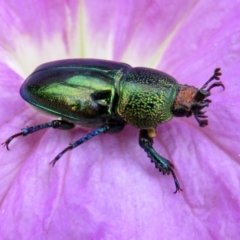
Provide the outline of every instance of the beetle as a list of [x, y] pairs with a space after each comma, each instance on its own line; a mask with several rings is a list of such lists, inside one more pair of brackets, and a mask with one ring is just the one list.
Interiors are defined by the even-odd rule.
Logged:
[[3, 144], [9, 151], [9, 145], [12, 140], [19, 136], [25, 136], [45, 128], [53, 128], [67, 130], [72, 129], [75, 125], [79, 125], [84, 128], [92, 129], [88, 134], [72, 143], [57, 155], [50, 163], [53, 166], [67, 151], [71, 150], [92, 138], [102, 133], [116, 133], [122, 131], [125, 125], [128, 124], [140, 129], [139, 140], [139, 145], [147, 154], [157, 169], [165, 175], [171, 174], [174, 180], [176, 189], [174, 193], [182, 190], [179, 182], [174, 171], [174, 167], [171, 162], [158, 154], [153, 147], [153, 139], [156, 135], [156, 127], [160, 124], [166, 122], [174, 117], [189, 117], [193, 115], [201, 128], [208, 125], [207, 117], [202, 109], [209, 106], [211, 100], [206, 98], [211, 95], [210, 89], [221, 86], [224, 90], [224, 86], [220, 79], [221, 72], [220, 68], [216, 68], [213, 74], [205, 84], [200, 88], [183, 84], [179, 84], [173, 77], [161, 71], [143, 67], [132, 67], [128, 64], [111, 61], [94, 59], [69, 59], [55, 61], [43, 64], [36, 68], [21, 86], [20, 93], [23, 99], [38, 109], [59, 118], [56, 120], [30, 127], [23, 128], [20, 132], [8, 138]]

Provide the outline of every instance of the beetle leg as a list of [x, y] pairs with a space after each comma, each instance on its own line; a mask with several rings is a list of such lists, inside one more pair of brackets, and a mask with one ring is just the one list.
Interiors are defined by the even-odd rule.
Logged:
[[71, 150], [76, 147], [82, 144], [92, 138], [102, 133], [105, 133], [111, 129], [112, 127], [108, 125], [103, 125], [103, 126], [98, 128], [84, 136], [78, 140], [72, 143], [57, 155], [49, 164], [51, 164], [53, 167], [57, 161], [61, 158], [63, 154], [70, 150]]
[[139, 140], [139, 144], [144, 150], [147, 154], [148, 156], [155, 165], [156, 168], [165, 175], [165, 174], [169, 175], [171, 172], [171, 174], [173, 177], [176, 189], [174, 193], [175, 193], [178, 191], [182, 191], [178, 180], [173, 169], [174, 167], [172, 163], [168, 160], [159, 155], [154, 149], [152, 145], [153, 145], [153, 138], [150, 137], [148, 131], [149, 130], [142, 129], [144, 130], [140, 130]]
[[74, 124], [68, 122], [63, 120], [53, 120], [53, 121], [46, 123], [40, 124], [36, 126], [28, 127], [21, 129], [21, 132], [18, 133], [13, 135], [6, 140], [6, 141], [1, 144], [4, 146], [6, 146], [7, 150], [10, 150], [9, 147], [10, 142], [15, 138], [21, 136], [25, 136], [29, 134], [31, 134], [42, 129], [48, 128], [53, 127], [51, 128], [56, 128], [66, 130], [70, 129], [74, 127]]

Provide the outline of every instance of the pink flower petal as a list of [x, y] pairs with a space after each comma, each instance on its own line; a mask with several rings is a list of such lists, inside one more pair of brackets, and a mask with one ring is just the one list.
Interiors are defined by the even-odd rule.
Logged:
[[142, 0], [137, 2], [127, 1], [70, 1], [27, 1], [22, 2], [12, 1], [2, 1], [0, 11], [1, 28], [0, 33], [0, 92], [1, 133], [0, 139], [4, 140], [24, 127], [50, 121], [51, 119], [29, 107], [20, 97], [19, 89], [23, 80], [40, 63], [60, 58], [77, 57], [94, 57], [128, 62], [134, 66], [156, 67], [173, 75], [181, 82], [200, 87], [211, 75], [215, 67], [221, 67], [223, 73], [222, 80], [227, 88], [224, 92], [220, 88], [213, 90], [211, 96], [212, 102], [207, 110], [209, 126], [201, 129], [193, 118], [177, 118], [159, 127], [154, 146], [157, 152], [174, 163], [183, 192], [173, 195], [174, 187], [172, 177], [164, 176], [157, 171], [144, 152], [138, 145], [138, 130], [128, 125], [121, 133], [114, 135], [104, 134], [65, 154], [53, 169], [48, 163], [68, 144], [84, 135], [86, 131], [77, 128], [71, 131], [43, 130], [25, 137], [20, 137], [11, 143], [9, 152], [4, 149], [0, 152], [1, 159], [0, 166], [0, 235], [2, 239], [191, 239], [238, 239], [240, 231], [238, 226], [240, 201], [238, 194], [240, 176], [239, 127], [239, 77], [240, 49], [239, 16], [240, 4], [235, 0], [228, 3], [222, 0], [217, 3], [210, 1], [150, 1]]

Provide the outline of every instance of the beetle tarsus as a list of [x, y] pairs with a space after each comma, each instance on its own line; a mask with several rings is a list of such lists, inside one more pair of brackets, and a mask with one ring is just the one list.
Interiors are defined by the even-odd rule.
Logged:
[[180, 186], [180, 185], [176, 177], [175, 173], [172, 169], [170, 170], [172, 175], [173, 176], [176, 189], [173, 193], [175, 194], [179, 191], [183, 191]]
[[58, 154], [49, 164], [53, 166], [51, 167], [54, 167], [55, 163], [61, 158], [64, 153], [68, 151], [73, 149], [74, 148], [71, 143], [70, 145]]
[[68, 122], [63, 120], [53, 120], [53, 121], [45, 123], [30, 127], [23, 128], [20, 133], [15, 134], [10, 137], [4, 142], [0, 145], [6, 146], [7, 150], [10, 150], [9, 147], [10, 142], [15, 138], [19, 137], [20, 136], [25, 136], [33, 133], [42, 129], [49, 128], [51, 127], [54, 128], [66, 130], [70, 129], [74, 127], [74, 124]]
[[152, 146], [153, 144], [153, 139], [149, 137], [148, 132], [147, 130], [140, 130], [139, 140], [139, 144], [144, 150], [147, 154], [148, 156], [155, 165], [155, 166], [159, 171], [163, 173], [163, 175], [167, 174], [167, 175], [171, 174], [174, 180], [175, 185], [176, 189], [174, 193], [177, 193], [178, 191], [182, 191], [178, 180], [173, 169], [174, 167], [172, 163], [168, 160], [162, 157], [156, 152]]
[[55, 165], [55, 164], [62, 156], [64, 154], [68, 151], [73, 149], [78, 146], [84, 143], [94, 137], [102, 133], [105, 133], [109, 131], [112, 127], [108, 125], [104, 125], [100, 127], [99, 128], [94, 130], [81, 138], [76, 141], [72, 143], [57, 155], [49, 164], [53, 166]]
[[9, 145], [11, 141], [15, 138], [19, 136], [24, 136], [24, 133], [22, 132], [18, 132], [20, 133], [15, 134], [8, 138], [5, 142], [1, 143], [2, 146], [3, 144], [4, 148], [5, 146], [7, 150], [10, 150]]

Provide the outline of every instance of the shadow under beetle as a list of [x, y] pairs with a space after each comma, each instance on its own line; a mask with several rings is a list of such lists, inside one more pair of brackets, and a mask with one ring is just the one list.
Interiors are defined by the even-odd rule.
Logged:
[[[26, 80], [21, 87], [20, 92], [23, 99], [44, 112], [60, 118], [60, 120], [55, 120], [35, 126], [23, 128], [20, 132], [8, 138], [3, 144], [9, 151], [9, 143], [15, 138], [19, 136], [25, 136], [45, 128], [54, 128], [66, 130], [73, 128], [75, 124], [79, 125], [85, 128], [90, 128], [95, 129], [88, 134], [76, 141], [72, 143], [55, 157], [50, 163], [53, 166], [62, 156], [66, 152], [74, 148], [101, 133], [115, 133], [120, 132], [127, 123], [140, 129], [139, 140], [139, 144], [147, 154], [158, 170], [164, 174], [172, 174], [176, 188], [175, 192], [182, 190], [173, 169], [175, 168], [172, 163], [158, 154], [153, 147], [153, 139], [156, 134], [156, 126], [170, 120], [173, 116], [180, 117], [189, 117], [193, 115], [201, 127], [208, 125], [207, 117], [202, 109], [209, 106], [211, 99], [206, 99], [210, 94], [212, 88], [220, 86], [224, 88], [223, 83], [219, 81], [221, 73], [220, 68], [216, 68], [213, 74], [210, 78], [201, 88], [180, 84], [171, 76], [163, 72], [156, 70], [147, 68], [139, 67], [134, 68], [127, 64], [110, 61], [93, 59], [70, 59], [51, 62], [40, 65]], [[207, 85], [214, 80], [210, 86]]]

